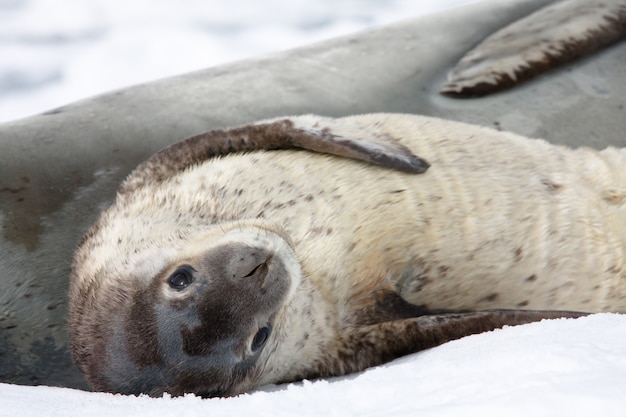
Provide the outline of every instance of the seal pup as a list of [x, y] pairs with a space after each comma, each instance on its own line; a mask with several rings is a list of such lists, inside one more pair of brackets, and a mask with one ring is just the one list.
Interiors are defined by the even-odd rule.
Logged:
[[375, 138], [377, 152], [392, 155], [405, 148], [434, 164], [420, 175], [320, 153], [289, 150], [228, 155], [216, 158], [197, 148], [215, 148], [198, 137], [166, 149], [138, 167], [121, 187], [114, 204], [103, 213], [76, 250], [69, 294], [71, 348], [74, 359], [94, 389], [114, 392], [179, 395], [190, 392], [205, 396], [234, 395], [262, 385], [349, 373], [465, 335], [551, 317], [576, 317], [580, 313], [502, 310], [447, 314], [436, 311], [508, 308], [610, 311], [625, 311], [624, 282], [624, 152], [616, 150], [571, 149], [471, 125], [420, 116], [375, 114], [337, 119], [301, 116], [205, 135], [207, 141], [219, 140], [230, 145], [218, 149], [235, 150], [244, 132], [281, 129], [333, 140], [350, 146]]
[[507, 88], [534, 77], [550, 69], [594, 52], [626, 38], [626, 0], [565, 0], [542, 8], [526, 17], [517, 21], [494, 33], [465, 55], [448, 75], [448, 80], [440, 89], [441, 94], [457, 97], [481, 96]]

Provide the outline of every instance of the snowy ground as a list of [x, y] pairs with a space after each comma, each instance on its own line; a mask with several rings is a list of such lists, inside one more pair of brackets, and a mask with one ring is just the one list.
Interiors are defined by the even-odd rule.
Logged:
[[[548, 321], [472, 336], [347, 378], [275, 387], [235, 398], [204, 400], [194, 397], [156, 399], [118, 396], [47, 387], [31, 387], [0, 384], [0, 416], [166, 416], [170, 415], [297, 416], [476, 416], [626, 416], [626, 315], [601, 314], [575, 320]], [[260, 2], [241, 0], [151, 0], [65, 0], [61, 3], [50, 0], [0, 0], [0, 121], [26, 116], [104, 91], [246, 57], [264, 54], [473, 1], [469, 0], [303, 0], [299, 1], [271, 0]]]
[[555, 320], [504, 329], [468, 337], [346, 378], [302, 383], [275, 387], [234, 398], [204, 400], [191, 395], [180, 398], [166, 398], [130, 397], [46, 387], [26, 387], [0, 384], [0, 416], [138, 416], [157, 417], [174, 415], [185, 416], [358, 416], [425, 417], [429, 416], [498, 417], [553, 417], [626, 416], [626, 315], [600, 314], [578, 319]]

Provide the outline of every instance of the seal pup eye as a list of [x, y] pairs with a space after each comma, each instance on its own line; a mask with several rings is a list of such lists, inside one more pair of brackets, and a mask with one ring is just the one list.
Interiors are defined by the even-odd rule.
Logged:
[[180, 267], [169, 277], [167, 281], [170, 287], [173, 289], [180, 291], [187, 287], [193, 282], [193, 278], [192, 273], [189, 267]]
[[252, 342], [251, 348], [253, 352], [258, 351], [266, 342], [269, 338], [271, 331], [271, 326], [267, 325], [259, 330], [255, 336]]

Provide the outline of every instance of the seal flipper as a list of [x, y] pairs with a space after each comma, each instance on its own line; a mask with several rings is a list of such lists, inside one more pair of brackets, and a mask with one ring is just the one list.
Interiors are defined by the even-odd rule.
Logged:
[[138, 166], [129, 176], [120, 188], [120, 193], [125, 193], [149, 183], [158, 183], [189, 167], [215, 157], [233, 153], [260, 150], [301, 149], [340, 156], [363, 161], [411, 173], [422, 173], [430, 166], [426, 161], [412, 154], [410, 150], [400, 143], [372, 138], [372, 140], [358, 139], [336, 135], [328, 128], [318, 129], [312, 126], [298, 127], [289, 118], [266, 123], [254, 124], [223, 130], [215, 130], [191, 137], [163, 149]]
[[608, 46], [626, 37], [626, 0], [607, 1], [597, 0], [565, 0], [542, 8], [526, 17], [517, 21], [494, 33], [465, 55], [448, 75], [448, 81], [440, 89], [441, 94], [454, 97], [471, 97], [482, 96], [511, 87], [559, 65], [589, 54]]
[[339, 367], [333, 370], [340, 373], [356, 372], [372, 366], [376, 366], [402, 356], [430, 348], [470, 335], [489, 331], [506, 326], [520, 325], [545, 319], [566, 318], [575, 318], [588, 315], [585, 313], [558, 311], [511, 310], [488, 310], [476, 312], [423, 315], [418, 317], [384, 322], [355, 328], [346, 332], [342, 338], [343, 349], [339, 352], [339, 359], [334, 362]]

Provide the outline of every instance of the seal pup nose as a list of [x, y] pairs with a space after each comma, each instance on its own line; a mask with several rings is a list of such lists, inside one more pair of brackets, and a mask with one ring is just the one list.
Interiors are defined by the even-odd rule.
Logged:
[[242, 246], [236, 246], [233, 250], [230, 256], [231, 259], [226, 263], [227, 275], [233, 282], [239, 285], [250, 285], [256, 287], [264, 288], [269, 284], [268, 280], [269, 272], [269, 264], [273, 256], [262, 249], [254, 247]]
[[252, 269], [249, 273], [242, 277], [242, 279], [249, 280], [252, 285], [260, 285], [260, 289], [266, 289], [270, 283], [268, 279], [269, 275], [268, 276], [269, 269], [268, 262], [272, 259], [269, 256], [266, 260], [260, 263]]

